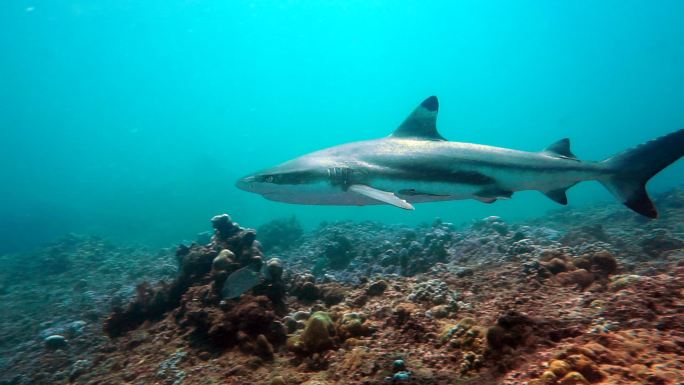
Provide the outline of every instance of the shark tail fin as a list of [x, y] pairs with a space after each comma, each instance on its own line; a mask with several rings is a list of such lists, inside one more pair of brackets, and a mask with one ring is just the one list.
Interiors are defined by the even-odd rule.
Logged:
[[651, 218], [658, 218], [657, 210], [646, 190], [646, 185], [649, 180], [660, 171], [684, 156], [684, 128], [680, 130], [650, 141], [612, 156], [602, 162], [609, 170], [614, 171], [608, 176], [603, 178], [599, 181], [627, 207], [644, 216]]

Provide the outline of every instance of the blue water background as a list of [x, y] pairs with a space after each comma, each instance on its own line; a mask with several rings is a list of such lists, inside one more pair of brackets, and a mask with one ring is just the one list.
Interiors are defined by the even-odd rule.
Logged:
[[[163, 246], [207, 229], [210, 216], [226, 211], [242, 224], [253, 227], [276, 217], [295, 215], [309, 228], [324, 220], [366, 219], [413, 224], [440, 217], [455, 224], [494, 214], [510, 220], [539, 216], [559, 206], [537, 192], [517, 193], [513, 200], [487, 205], [472, 201], [424, 204], [411, 213], [391, 207], [321, 207], [279, 204], [234, 188], [237, 177], [323, 147], [388, 135], [423, 98], [434, 94], [440, 97], [439, 131], [448, 139], [536, 151], [563, 137], [570, 137], [574, 152], [582, 159], [598, 160], [636, 144], [684, 127], [684, 1], [204, 1], [154, 0], [30, 1], [6, 0], [0, 6], [0, 251], [29, 247], [68, 231], [98, 234], [118, 240]], [[569, 192], [571, 207], [614, 199], [596, 183], [582, 183]], [[656, 192], [684, 183], [684, 164], [680, 162], [654, 178], [649, 188]]]

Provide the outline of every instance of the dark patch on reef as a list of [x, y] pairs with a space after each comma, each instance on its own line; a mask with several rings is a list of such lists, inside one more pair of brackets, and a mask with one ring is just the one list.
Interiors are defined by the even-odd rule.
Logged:
[[263, 248], [264, 252], [268, 252], [286, 249], [291, 249], [297, 246], [303, 234], [303, 230], [299, 221], [294, 216], [289, 218], [275, 219], [263, 225], [258, 228], [258, 238]]

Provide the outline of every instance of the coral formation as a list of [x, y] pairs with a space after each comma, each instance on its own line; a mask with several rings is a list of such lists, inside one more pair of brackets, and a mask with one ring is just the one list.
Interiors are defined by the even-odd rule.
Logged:
[[[36, 252], [37, 258], [0, 257], [0, 298], [4, 303], [21, 304], [14, 319], [0, 312], [0, 384], [139, 384], [152, 383], [186, 385], [213, 383], [238, 384], [502, 384], [506, 385], [647, 384], [675, 385], [684, 381], [684, 189], [661, 196], [662, 219], [648, 223], [610, 205], [551, 213], [547, 218], [512, 224], [493, 216], [459, 227], [437, 220], [431, 224], [411, 228], [367, 222], [324, 223], [314, 231], [294, 236], [298, 232], [290, 220], [276, 221], [256, 232], [242, 227], [225, 214], [212, 218], [213, 233], [208, 240], [157, 253], [137, 248], [117, 248], [99, 239], [71, 235]], [[44, 293], [41, 285], [50, 289], [50, 301], [30, 301]], [[49, 261], [66, 262], [62, 270]], [[24, 272], [18, 260], [28, 261]], [[37, 277], [43, 263], [48, 269]]]
[[303, 229], [296, 217], [290, 217], [273, 220], [257, 228], [258, 238], [265, 252], [276, 252], [280, 250], [293, 248], [298, 245], [299, 241], [303, 234]]
[[319, 352], [333, 347], [333, 337], [335, 332], [332, 320], [328, 314], [324, 312], [316, 312], [306, 321], [306, 325], [301, 334], [288, 338], [288, 348], [293, 351], [304, 354], [310, 354]]

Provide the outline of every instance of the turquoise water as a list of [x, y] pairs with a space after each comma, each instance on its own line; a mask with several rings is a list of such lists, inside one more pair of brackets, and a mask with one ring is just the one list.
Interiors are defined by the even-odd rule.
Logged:
[[[319, 148], [388, 135], [423, 98], [438, 94], [441, 104], [438, 128], [448, 139], [536, 151], [563, 137], [571, 137], [574, 153], [583, 159], [599, 160], [616, 152], [684, 126], [684, 1], [547, 1], [151, 1], [10, 1], [0, 2], [0, 180], [0, 251], [28, 247], [68, 231], [93, 233], [120, 240], [164, 246], [208, 229], [208, 218], [224, 211], [246, 226], [256, 226], [271, 219], [296, 214], [309, 228], [324, 220], [347, 219], [413, 223], [432, 220], [436, 215], [456, 224], [492, 214], [512, 219], [541, 215], [559, 206], [537, 192], [517, 193], [513, 200], [489, 205], [471, 201], [424, 204], [411, 213], [391, 207], [309, 207], [272, 202], [233, 187], [236, 178]], [[571, 207], [614, 199], [597, 184], [585, 182], [569, 191]], [[649, 186], [654, 193], [684, 183], [684, 165], [681, 161], [658, 175]]]

